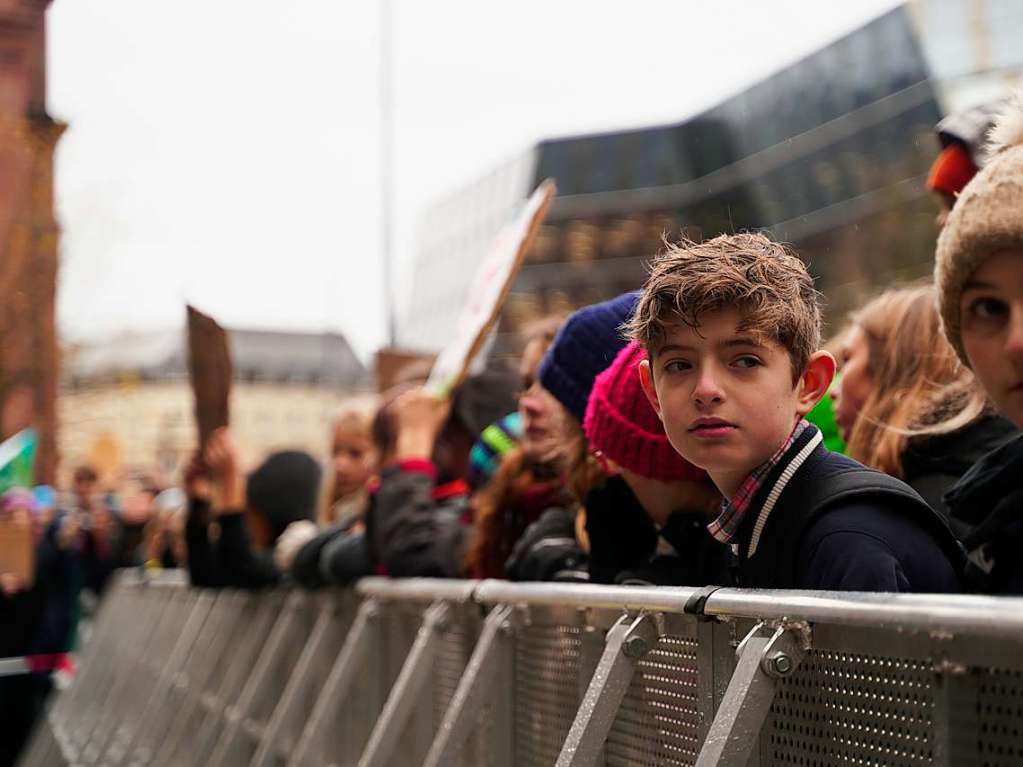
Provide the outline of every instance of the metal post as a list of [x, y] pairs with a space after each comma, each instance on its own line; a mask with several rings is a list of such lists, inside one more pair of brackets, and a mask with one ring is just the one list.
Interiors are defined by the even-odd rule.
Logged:
[[420, 696], [433, 672], [432, 667], [439, 639], [448, 619], [449, 609], [444, 602], [434, 602], [426, 611], [415, 641], [404, 663], [358, 763], [358, 767], [382, 767], [389, 763], [390, 758], [410, 715], [419, 702]]
[[557, 761], [556, 767], [581, 767], [595, 764], [599, 756], [634, 673], [636, 662], [654, 647], [659, 637], [659, 631], [653, 619], [646, 614], [632, 619], [624, 615], [607, 633], [604, 652], [582, 701]]
[[780, 626], [770, 632], [762, 622], [752, 629], [742, 641], [736, 651], [738, 662], [728, 687], [697, 760], [697, 767], [745, 767], [755, 744], [774, 698], [778, 681], [791, 675], [801, 663], [809, 647], [809, 629], [804, 624], [790, 627]]
[[348, 699], [348, 693], [359, 671], [364, 668], [364, 660], [368, 654], [373, 636], [372, 630], [379, 612], [379, 605], [375, 599], [367, 599], [360, 606], [350, 631], [323, 687], [307, 724], [303, 731], [293, 757], [289, 760], [289, 764], [298, 766], [313, 763], [312, 750], [330, 724], [328, 720], [334, 710]]
[[482, 709], [498, 695], [506, 694], [507, 690], [499, 690], [494, 683], [498, 676], [502, 666], [507, 664], [511, 651], [509, 619], [513, 609], [509, 606], [499, 606], [488, 615], [478, 641], [424, 762], [424, 767], [437, 767], [455, 763], [473, 728], [477, 723]]
[[978, 734], [981, 730], [981, 720], [978, 703], [978, 679], [976, 675], [967, 672], [966, 667], [956, 668], [952, 663], [935, 669], [935, 700], [933, 738], [933, 757], [935, 765], [946, 765], [950, 767], [972, 767], [981, 763], [977, 748]]

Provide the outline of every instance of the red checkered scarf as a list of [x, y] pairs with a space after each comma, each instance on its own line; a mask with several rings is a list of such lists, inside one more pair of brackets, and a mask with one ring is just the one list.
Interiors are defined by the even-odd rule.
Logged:
[[744, 480], [735, 494], [729, 499], [722, 502], [722, 510], [718, 517], [708, 525], [708, 532], [717, 540], [723, 543], [731, 543], [763, 482], [770, 471], [777, 465], [796, 439], [809, 425], [808, 421], [800, 420], [786, 440], [768, 460], [759, 466]]

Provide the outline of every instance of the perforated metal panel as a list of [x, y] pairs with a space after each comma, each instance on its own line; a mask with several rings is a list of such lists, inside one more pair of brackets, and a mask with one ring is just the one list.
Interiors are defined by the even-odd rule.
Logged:
[[932, 668], [925, 662], [824, 651], [811, 651], [791, 679], [780, 684], [768, 725], [769, 747], [766, 762], [770, 764], [827, 767], [834, 765], [871, 765], [879, 767], [931, 764], [933, 759], [933, 729], [935, 702]]
[[433, 704], [433, 726], [435, 731], [439, 727], [445, 712], [453, 696], [468, 659], [465, 644], [466, 638], [464, 629], [458, 622], [454, 622], [444, 634], [440, 643], [434, 669], [434, 679], [432, 692]]
[[[477, 632], [459, 616], [445, 633], [441, 642], [435, 664], [432, 692], [433, 710], [432, 734], [437, 733], [467, 665], [475, 643]], [[488, 764], [487, 753], [483, 747], [492, 725], [490, 706], [485, 706], [479, 714], [479, 721], [464, 746], [459, 759], [455, 764], [478, 767]]]
[[698, 700], [697, 641], [688, 638], [663, 636], [653, 650], [638, 662], [634, 676], [606, 742], [605, 753], [608, 767], [624, 765], [694, 765], [699, 751], [700, 740]]
[[547, 766], [554, 764], [573, 720], [579, 701], [578, 681], [581, 637], [580, 628], [572, 626], [529, 626], [521, 629], [516, 644], [515, 715], [515, 765]]
[[1023, 671], [1005, 671], [992, 669], [981, 675], [978, 687], [977, 711], [979, 724], [977, 737], [978, 763], [986, 767], [1005, 767], [1023, 764]]

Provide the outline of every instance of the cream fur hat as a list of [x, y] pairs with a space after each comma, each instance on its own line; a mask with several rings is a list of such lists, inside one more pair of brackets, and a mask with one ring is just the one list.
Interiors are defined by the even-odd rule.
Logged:
[[935, 262], [935, 282], [938, 293], [938, 306], [945, 335], [965, 365], [970, 366], [962, 344], [960, 329], [960, 298], [965, 284], [972, 274], [989, 256], [998, 251], [1012, 248], [1023, 249], [1023, 91], [1021, 91], [998, 118], [989, 135], [989, 162], [965, 187], [957, 199], [938, 241]]

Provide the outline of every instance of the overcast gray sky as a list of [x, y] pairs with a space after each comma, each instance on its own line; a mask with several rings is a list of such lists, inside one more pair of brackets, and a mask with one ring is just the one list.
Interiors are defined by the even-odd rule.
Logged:
[[[58, 321], [65, 338], [76, 340], [181, 324], [185, 299], [194, 302], [229, 324], [282, 329], [341, 330], [365, 356], [385, 340], [380, 250], [379, 133], [379, 3], [372, 0], [174, 0], [56, 0], [49, 15], [49, 107], [54, 116], [71, 124], [57, 148], [57, 208], [63, 231]], [[739, 2], [520, 0], [516, 2], [393, 0], [395, 132], [395, 225], [400, 298], [421, 287], [409, 285], [417, 221], [426, 205], [543, 138], [677, 120], [710, 105], [898, 4], [893, 0]]]

